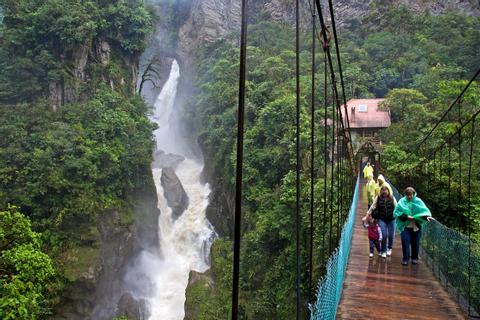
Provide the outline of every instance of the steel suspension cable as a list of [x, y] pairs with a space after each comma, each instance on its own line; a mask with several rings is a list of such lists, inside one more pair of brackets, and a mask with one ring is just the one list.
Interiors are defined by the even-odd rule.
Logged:
[[236, 185], [235, 200], [234, 245], [233, 277], [232, 294], [232, 320], [238, 320], [238, 305], [239, 285], [240, 263], [241, 224], [242, 204], [243, 160], [244, 121], [245, 107], [245, 93], [246, 71], [246, 55], [247, 33], [247, 0], [242, 0], [241, 15], [241, 29], [240, 52], [239, 90], [238, 126], [237, 131], [237, 144], [236, 167]]
[[[331, 73], [330, 78], [331, 76], [332, 85], [334, 89], [332, 98], [336, 104], [336, 108], [340, 109], [340, 104], [339, 100], [337, 87], [336, 83], [337, 83], [331, 55], [329, 44], [329, 40], [327, 36], [327, 29], [323, 15], [323, 12], [320, 4], [320, 0], [315, 0], [316, 7], [319, 18], [322, 31], [326, 31], [321, 33], [324, 42], [327, 46], [326, 50], [329, 66]], [[350, 161], [353, 161], [353, 154], [353, 150], [351, 146], [351, 139], [349, 142], [352, 153], [350, 156], [349, 154]], [[341, 122], [342, 130], [345, 135], [345, 129], [344, 125], [343, 120]]]
[[459, 183], [458, 192], [458, 196], [457, 200], [458, 206], [460, 206], [462, 195], [462, 191], [461, 193], [462, 187], [462, 152], [461, 148], [462, 144], [462, 136], [461, 131], [459, 131], [458, 138], [458, 149], [457, 151], [458, 155]]
[[[458, 150], [459, 172], [459, 178], [458, 199], [458, 205], [460, 205], [462, 194], [461, 189], [462, 191], [462, 147], [461, 149], [462, 141], [462, 131], [460, 130], [458, 134]], [[460, 126], [462, 125], [461, 112], [461, 99], [459, 99], [458, 104], [458, 121]]]
[[[337, 57], [337, 61], [339, 72], [342, 91], [342, 94], [344, 105], [346, 119], [347, 129], [349, 141], [352, 141], [349, 118], [347, 110], [347, 103], [345, 93], [345, 88], [342, 68], [339, 48], [336, 28], [335, 17], [333, 7], [332, 0], [328, 0], [331, 19], [334, 38], [336, 53]], [[354, 155], [353, 151], [353, 147], [350, 143], [351, 150], [351, 154], [352, 160]]]
[[467, 222], [468, 246], [468, 291], [467, 295], [468, 303], [468, 316], [472, 315], [471, 314], [471, 282], [472, 278], [471, 271], [472, 273], [471, 258], [471, 250], [472, 252], [471, 243], [471, 231], [472, 225], [471, 227], [472, 218], [471, 213], [472, 215], [472, 203], [471, 199], [472, 195], [471, 188], [472, 163], [473, 153], [473, 149], [475, 129], [475, 118], [473, 118], [472, 122], [470, 138], [470, 148], [468, 170], [468, 217]]
[[[333, 206], [334, 200], [334, 175], [335, 153], [335, 134], [337, 126], [336, 113], [336, 109], [333, 100], [332, 117], [333, 121], [332, 126], [332, 136], [331, 155], [330, 188], [330, 219], [329, 242], [329, 255], [332, 251], [332, 242], [333, 220], [334, 210]], [[334, 86], [332, 86], [332, 91], [334, 91]], [[334, 92], [332, 96], [334, 98]]]
[[452, 176], [451, 155], [451, 140], [449, 140], [448, 145], [448, 207], [450, 210], [451, 206], [451, 180]]
[[[338, 128], [338, 124], [337, 126], [337, 138], [336, 136], [337, 144], [337, 155], [336, 176], [337, 184], [336, 188], [337, 198], [337, 207], [336, 205], [337, 213], [337, 244], [339, 241], [339, 239], [341, 231], [341, 203], [342, 197], [341, 199], [340, 182], [340, 177], [341, 157], [340, 146], [341, 142]], [[337, 120], [339, 117], [339, 110], [337, 110]]]
[[[328, 134], [328, 99], [328, 80], [327, 57], [326, 50], [325, 46], [323, 47], [324, 51], [324, 145], [323, 152], [324, 156], [323, 163], [324, 167], [323, 178], [324, 178], [323, 185], [323, 192], [324, 190], [323, 199], [323, 227], [325, 228], [327, 224], [327, 191], [328, 185], [327, 172], [328, 150], [327, 138]], [[321, 263], [322, 269], [325, 265], [325, 242], [326, 232], [322, 232], [322, 248]]]
[[300, 309], [301, 305], [300, 288], [300, 70], [299, 59], [300, 53], [299, 30], [300, 26], [299, 15], [299, 0], [295, 0], [295, 4], [296, 24], [295, 28], [296, 36], [295, 42], [296, 50], [296, 56], [295, 60], [296, 66], [296, 320], [300, 320]]
[[315, 19], [315, 15], [312, 11], [312, 46], [311, 50], [312, 54], [311, 87], [311, 139], [310, 144], [311, 144], [310, 183], [310, 248], [309, 271], [309, 302], [312, 303], [313, 275], [313, 258], [314, 236], [314, 185], [315, 173], [314, 169], [315, 147], [315, 73], [316, 69], [315, 52], [316, 42], [315, 44], [316, 36]]

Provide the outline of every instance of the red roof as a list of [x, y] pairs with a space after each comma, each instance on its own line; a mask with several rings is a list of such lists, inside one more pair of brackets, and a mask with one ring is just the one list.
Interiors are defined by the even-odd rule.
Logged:
[[[382, 110], [378, 110], [378, 104], [385, 99], [352, 99], [347, 102], [348, 119], [349, 117], [350, 128], [385, 128], [389, 127], [391, 123], [390, 114], [389, 110], [386, 111]], [[343, 104], [341, 108], [343, 120], [345, 124], [346, 122], [344, 108]]]

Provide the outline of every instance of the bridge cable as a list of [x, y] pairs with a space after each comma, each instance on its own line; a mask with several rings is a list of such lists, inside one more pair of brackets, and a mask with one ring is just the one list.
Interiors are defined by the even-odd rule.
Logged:
[[[340, 109], [340, 101], [338, 97], [337, 82], [335, 75], [335, 71], [333, 65], [330, 49], [329, 43], [330, 39], [327, 36], [328, 29], [326, 26], [325, 21], [323, 16], [323, 12], [320, 4], [320, 0], [315, 0], [315, 3], [320, 22], [321, 28], [323, 32], [321, 34], [323, 38], [323, 42], [328, 45], [326, 50], [329, 66], [331, 72], [330, 76], [331, 76], [332, 85], [333, 89], [333, 99], [336, 104], [338, 109]], [[354, 161], [353, 160], [353, 149], [351, 145], [351, 139], [350, 141], [349, 141], [352, 152], [349, 156], [350, 162]], [[346, 131], [343, 121], [343, 117], [339, 118], [342, 119], [341, 124], [344, 135]], [[348, 120], [347, 123], [349, 126]]]
[[452, 146], [451, 139], [449, 139], [448, 142], [448, 183], [448, 208], [451, 209], [451, 179], [452, 174], [451, 157], [451, 152]]
[[[323, 177], [323, 224], [324, 229], [327, 224], [327, 195], [328, 181], [327, 177], [328, 145], [327, 143], [328, 129], [328, 76], [326, 47], [324, 43], [323, 49], [324, 51], [324, 141], [323, 152], [324, 156], [323, 161], [324, 168]], [[322, 269], [325, 265], [325, 242], [326, 232], [322, 232], [322, 244], [321, 263]], [[321, 31], [324, 32], [324, 30]]]
[[311, 50], [312, 54], [311, 83], [311, 147], [310, 180], [310, 231], [309, 274], [309, 302], [312, 303], [313, 274], [313, 258], [314, 236], [314, 185], [315, 173], [314, 169], [315, 147], [315, 75], [316, 63], [315, 56], [316, 40], [315, 15], [311, 9], [312, 13], [312, 46]]
[[[339, 48], [338, 41], [336, 26], [332, 0], [329, 0], [329, 8], [331, 19], [334, 38], [336, 53], [337, 57], [337, 61], [340, 77], [341, 86], [345, 112], [348, 137], [349, 141], [352, 141], [348, 112], [347, 103], [345, 93], [345, 88], [342, 68]], [[352, 144], [350, 142], [351, 152], [351, 161], [354, 156]], [[343, 123], [343, 118], [342, 121]]]
[[329, 232], [329, 254], [331, 254], [333, 250], [332, 247], [332, 240], [333, 222], [333, 218], [334, 212], [333, 214], [334, 207], [333, 209], [334, 195], [334, 174], [335, 152], [335, 134], [338, 123], [336, 118], [335, 97], [335, 86], [332, 86], [332, 102], [333, 106], [332, 111], [332, 121], [333, 119], [332, 128], [332, 137], [331, 154], [330, 187], [330, 210], [329, 223], [330, 227]]
[[300, 308], [301, 304], [300, 291], [300, 223], [300, 68], [299, 64], [300, 48], [299, 37], [300, 39], [299, 30], [299, 0], [295, 0], [295, 12], [296, 16], [295, 21], [295, 29], [296, 37], [295, 41], [296, 51], [296, 56], [295, 60], [296, 66], [296, 320], [300, 320]]
[[232, 279], [233, 283], [232, 288], [232, 320], [238, 320], [238, 305], [239, 285], [240, 263], [241, 224], [242, 204], [242, 191], [243, 169], [243, 149], [244, 127], [245, 101], [246, 64], [247, 25], [247, 0], [242, 0], [241, 11], [241, 28], [240, 51], [239, 91], [238, 125], [237, 132], [236, 176], [235, 206], [234, 239], [234, 250], [233, 273]]
[[[462, 194], [461, 189], [462, 191], [462, 151], [461, 147], [462, 143], [462, 138], [461, 129], [458, 133], [458, 148], [457, 152], [458, 152], [459, 172], [459, 178], [458, 199], [458, 204], [460, 205]], [[459, 99], [458, 104], [458, 122], [460, 126], [462, 125], [461, 112], [461, 100], [463, 99]]]
[[472, 270], [471, 251], [472, 251], [471, 244], [472, 240], [471, 239], [471, 233], [472, 225], [471, 227], [472, 219], [472, 199], [471, 184], [472, 166], [473, 148], [475, 129], [475, 116], [472, 121], [470, 140], [470, 151], [469, 155], [468, 176], [468, 209], [467, 230], [469, 242], [468, 249], [468, 295], [467, 293], [468, 299], [468, 316], [472, 315], [471, 314], [471, 277]]
[[[341, 226], [341, 207], [342, 196], [340, 183], [341, 181], [341, 171], [340, 173], [342, 159], [341, 148], [341, 142], [338, 128], [338, 124], [337, 127], [337, 157], [336, 176], [337, 184], [336, 188], [337, 198], [337, 243], [339, 243], [339, 239], [341, 231], [340, 232]], [[337, 111], [337, 112], [337, 120], [339, 117], [340, 110]]]

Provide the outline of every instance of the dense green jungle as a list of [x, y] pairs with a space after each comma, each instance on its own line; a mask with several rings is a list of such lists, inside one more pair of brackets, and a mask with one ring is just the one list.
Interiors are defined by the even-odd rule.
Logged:
[[[0, 36], [0, 319], [46, 319], [55, 317], [55, 310], [65, 294], [98, 252], [98, 221], [113, 210], [119, 214], [118, 226], [127, 229], [135, 221], [132, 193], [153, 186], [151, 169], [154, 125], [148, 120], [149, 108], [137, 92], [135, 76], [139, 57], [146, 48], [157, 20], [176, 20], [150, 8], [138, 0], [15, 0], [0, 0], [1, 15]], [[480, 18], [455, 11], [438, 15], [417, 12], [383, 1], [376, 1], [365, 18], [347, 20], [339, 30], [339, 41], [347, 98], [386, 98], [383, 106], [391, 111], [393, 124], [380, 135], [386, 145], [381, 156], [382, 172], [400, 189], [413, 184], [441, 223], [465, 233], [470, 225], [475, 239], [480, 242], [480, 146], [477, 138], [473, 146], [473, 161], [471, 187], [473, 219], [467, 218], [466, 201], [469, 194], [465, 181], [468, 159], [460, 156], [471, 152], [467, 143], [455, 140], [451, 153], [453, 174], [448, 175], [446, 167], [430, 176], [429, 185], [421, 177], [432, 158], [411, 153], [475, 73], [480, 63]], [[240, 295], [241, 319], [294, 319], [295, 312], [295, 31], [291, 24], [268, 21], [260, 16], [249, 22], [247, 57], [247, 88]], [[193, 58], [196, 77], [192, 94], [182, 106], [182, 118], [202, 150], [208, 172], [223, 191], [233, 196], [235, 184], [236, 134], [239, 56], [238, 32], [201, 46]], [[333, 221], [322, 220], [324, 180], [334, 172], [348, 173], [351, 177], [332, 187], [351, 191], [355, 177], [349, 166], [337, 164], [325, 177], [323, 158], [325, 111], [333, 113], [331, 95], [324, 99], [324, 53], [317, 41], [316, 59], [315, 164], [310, 165], [311, 92], [311, 52], [310, 17], [306, 16], [301, 35], [300, 71], [301, 99], [301, 240], [302, 296], [308, 297], [308, 244], [311, 171], [315, 177], [314, 284], [324, 275], [326, 261], [336, 245], [351, 199], [329, 196], [328, 202], [337, 204]], [[188, 288], [186, 295], [186, 319], [220, 320], [231, 317], [232, 236], [224, 231], [213, 243], [211, 251], [211, 269]], [[457, 124], [480, 108], [480, 86], [475, 81], [462, 99], [462, 108], [436, 131], [434, 137], [439, 143], [457, 130]], [[107, 58], [102, 50], [104, 41], [110, 46]], [[80, 67], [83, 52], [89, 62]], [[224, 219], [229, 223], [234, 222], [226, 211]]]

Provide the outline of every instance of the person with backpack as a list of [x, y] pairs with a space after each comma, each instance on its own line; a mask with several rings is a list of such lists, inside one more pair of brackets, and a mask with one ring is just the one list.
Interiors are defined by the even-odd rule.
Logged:
[[383, 236], [381, 243], [381, 257], [385, 258], [392, 255], [393, 243], [395, 235], [395, 222], [394, 211], [397, 204], [396, 200], [393, 196], [388, 186], [384, 185], [380, 189], [380, 193], [375, 199], [367, 213], [367, 215], [369, 214], [375, 219], [377, 219]]

